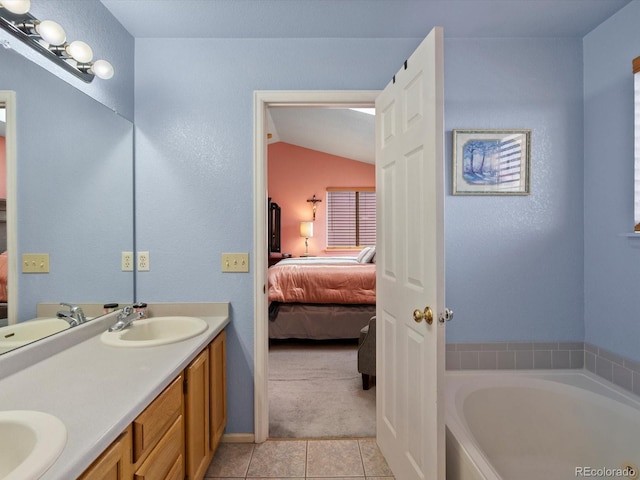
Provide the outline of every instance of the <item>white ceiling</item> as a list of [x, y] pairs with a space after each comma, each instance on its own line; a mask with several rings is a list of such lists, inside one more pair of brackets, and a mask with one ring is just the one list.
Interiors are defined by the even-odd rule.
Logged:
[[[124, 0], [100, 0], [134, 37], [168, 38], [422, 38], [436, 25], [443, 26], [446, 38], [506, 37], [566, 37], [581, 38], [632, 0]], [[374, 138], [373, 117], [343, 109], [280, 108], [272, 109], [269, 130], [273, 135], [271, 142], [281, 141], [353, 159], [372, 163], [374, 158]]]
[[632, 0], [178, 0], [100, 0], [134, 37], [194, 38], [213, 37], [240, 38], [308, 38], [312, 37], [403, 38], [423, 38], [436, 25], [444, 27], [446, 37], [582, 37]]
[[363, 162], [374, 163], [375, 155], [375, 116], [350, 109], [326, 108], [312, 108], [278, 107], [269, 109], [267, 121], [267, 132], [272, 134], [272, 138], [267, 142], [272, 143], [279, 141]]

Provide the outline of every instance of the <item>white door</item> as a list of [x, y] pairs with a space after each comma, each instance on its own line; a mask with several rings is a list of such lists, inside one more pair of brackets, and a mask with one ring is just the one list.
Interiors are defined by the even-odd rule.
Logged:
[[[444, 324], [440, 320], [444, 315], [444, 164], [443, 33], [441, 28], [435, 27], [376, 100], [376, 190], [385, 194], [378, 197], [377, 234], [377, 358], [382, 360], [377, 367], [377, 441], [396, 478], [404, 480], [423, 479], [445, 479], [443, 382], [444, 372]], [[414, 320], [414, 310], [424, 311], [429, 306], [433, 315], [433, 322], [428, 324], [428, 318]]]

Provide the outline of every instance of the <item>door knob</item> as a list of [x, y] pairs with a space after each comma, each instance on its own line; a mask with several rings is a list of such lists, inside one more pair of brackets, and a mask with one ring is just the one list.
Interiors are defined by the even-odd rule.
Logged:
[[424, 311], [420, 311], [419, 309], [414, 310], [413, 315], [414, 320], [418, 323], [422, 321], [423, 320], [425, 320], [427, 324], [431, 325], [433, 322], [433, 314], [432, 309], [428, 306], [426, 307], [425, 307]]
[[443, 314], [439, 317], [439, 321], [440, 323], [444, 323], [452, 320], [454, 315], [453, 311], [447, 308], [445, 308], [445, 310]]

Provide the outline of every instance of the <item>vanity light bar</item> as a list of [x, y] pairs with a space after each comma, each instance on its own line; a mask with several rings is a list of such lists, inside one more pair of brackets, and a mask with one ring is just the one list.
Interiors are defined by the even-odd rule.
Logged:
[[95, 76], [104, 79], [110, 79], [115, 73], [110, 63], [104, 60], [99, 60], [92, 62], [93, 53], [89, 45], [81, 41], [66, 42], [66, 35], [61, 26], [50, 20], [41, 21], [28, 13], [14, 13], [0, 0], [0, 27], [11, 34], [61, 67], [87, 83], [91, 83]]

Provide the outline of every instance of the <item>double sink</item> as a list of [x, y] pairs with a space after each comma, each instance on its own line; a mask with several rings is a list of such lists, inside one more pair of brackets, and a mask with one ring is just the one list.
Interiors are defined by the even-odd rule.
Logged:
[[[63, 422], [48, 413], [28, 410], [0, 411], [0, 478], [8, 480], [38, 479], [56, 460], [64, 448], [67, 438], [67, 430]], [[99, 339], [106, 345], [114, 347], [136, 348], [151, 347], [179, 342], [195, 336], [207, 330], [208, 325], [202, 318], [182, 316], [164, 316], [134, 321], [130, 326], [123, 330], [114, 332], [104, 332]], [[55, 333], [50, 331], [54, 319], [29, 321], [31, 329], [26, 328], [22, 336], [33, 335], [42, 332]], [[59, 320], [68, 325], [67, 321]]]

